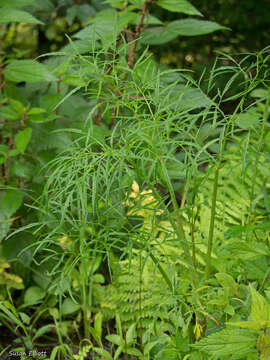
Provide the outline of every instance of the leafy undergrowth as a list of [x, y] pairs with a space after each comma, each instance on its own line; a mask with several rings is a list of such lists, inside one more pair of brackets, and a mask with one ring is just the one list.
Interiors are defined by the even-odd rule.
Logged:
[[[60, 51], [45, 56], [45, 61], [5, 58], [1, 76], [6, 80], [1, 89], [1, 115], [5, 119], [1, 132], [0, 160], [2, 165], [0, 216], [0, 320], [0, 358], [71, 359], [212, 360], [263, 360], [269, 358], [270, 336], [269, 232], [270, 228], [269, 109], [270, 103], [269, 78], [269, 48], [256, 54], [220, 57], [209, 74], [203, 74], [199, 82], [195, 82], [188, 71], [167, 69], [158, 64], [145, 46], [166, 43], [179, 35], [194, 36], [226, 29], [216, 23], [189, 18], [161, 25], [158, 19], [148, 14], [152, 6], [193, 16], [201, 15], [188, 1], [161, 0], [156, 3], [136, 1], [125, 2], [109, 0], [112, 7], [103, 9]], [[0, 0], [0, 9], [11, 22], [18, 15], [35, 24], [40, 22], [27, 12], [2, 5]], [[225, 104], [234, 101], [233, 113], [224, 113]]]

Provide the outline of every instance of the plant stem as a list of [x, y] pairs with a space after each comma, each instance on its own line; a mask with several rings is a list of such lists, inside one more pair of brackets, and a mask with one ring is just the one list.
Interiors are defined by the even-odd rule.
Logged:
[[142, 10], [139, 21], [136, 27], [135, 40], [132, 44], [129, 51], [128, 56], [128, 66], [131, 68], [133, 68], [134, 64], [134, 57], [138, 42], [138, 41], [143, 29], [143, 25], [144, 19], [148, 11], [148, 7], [152, 1], [153, 0], [146, 0], [142, 7]]
[[213, 243], [214, 229], [216, 213], [217, 192], [218, 187], [219, 175], [219, 166], [216, 167], [215, 173], [213, 189], [212, 201], [211, 210], [211, 214], [209, 232], [206, 263], [205, 274], [205, 278], [208, 279], [210, 274], [211, 258]]
[[209, 279], [210, 273], [211, 261], [211, 257], [213, 245], [214, 231], [216, 212], [217, 193], [219, 180], [219, 171], [222, 163], [223, 155], [226, 145], [227, 138], [229, 131], [230, 126], [234, 121], [238, 112], [239, 108], [241, 108], [245, 98], [243, 96], [241, 100], [235, 109], [229, 120], [226, 124], [222, 135], [220, 139], [220, 148], [219, 152], [216, 166], [215, 173], [212, 198], [211, 213], [208, 242], [207, 249], [207, 254], [205, 272], [205, 280]]
[[185, 242], [187, 242], [185, 232], [183, 226], [181, 217], [179, 211], [180, 211], [170, 179], [166, 168], [164, 164], [163, 159], [161, 159], [161, 164], [163, 173], [166, 179], [166, 180], [173, 206], [176, 216], [176, 225], [174, 220], [171, 221], [171, 222], [179, 238], [180, 240], [181, 238], [181, 243], [188, 265], [192, 282], [195, 288], [196, 289], [199, 285], [195, 267], [194, 266], [192, 257], [190, 253], [188, 244]]

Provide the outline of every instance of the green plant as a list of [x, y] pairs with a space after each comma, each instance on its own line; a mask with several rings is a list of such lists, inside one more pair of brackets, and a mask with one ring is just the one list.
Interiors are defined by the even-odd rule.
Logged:
[[[269, 246], [267, 236], [269, 229], [268, 171], [269, 61], [268, 48], [256, 54], [238, 56], [237, 62], [232, 56], [221, 56], [209, 74], [204, 74], [197, 83], [189, 71], [168, 69], [156, 61], [151, 46], [167, 43], [179, 36], [201, 35], [226, 28], [215, 23], [189, 17], [164, 24], [154, 15], [163, 9], [199, 17], [200, 13], [189, 1], [161, 0], [155, 3], [151, 1], [120, 1], [110, 0], [97, 12], [88, 11], [89, 17], [80, 16], [83, 4], [79, 3], [68, 11], [68, 24], [79, 19], [85, 27], [69, 38], [69, 43], [60, 50], [42, 55], [39, 60], [25, 59], [22, 53], [3, 55], [1, 73], [1, 138], [5, 142], [0, 149], [3, 176], [1, 186], [1, 256], [5, 268], [10, 263], [13, 272], [23, 278], [23, 286], [11, 282], [12, 277], [4, 268], [0, 273], [8, 288], [25, 288], [18, 296], [12, 289], [3, 290], [3, 295], [10, 299], [1, 303], [1, 322], [17, 336], [22, 330], [26, 336], [20, 336], [20, 346], [33, 348], [37, 342], [56, 337], [59, 344], [52, 349], [50, 358], [71, 358], [76, 350], [78, 359], [88, 355], [113, 359], [205, 359], [204, 350], [221, 336], [228, 337], [228, 329], [221, 330], [227, 322], [238, 324], [248, 310], [247, 284], [256, 279], [261, 289], [268, 290]], [[250, 348], [256, 352], [255, 341], [260, 338], [256, 349], [266, 354], [268, 337], [256, 334], [251, 337], [251, 345], [243, 348], [236, 356], [244, 357]], [[15, 13], [37, 22], [29, 13], [15, 9], [2, 7], [4, 14]], [[234, 107], [229, 114], [223, 109], [228, 102]], [[243, 343], [250, 334], [243, 330]], [[47, 35], [56, 30], [51, 23]], [[224, 86], [216, 89], [220, 78]], [[32, 0], [20, 3], [29, 6]], [[10, 312], [12, 316], [11, 324], [7, 318]]]
[[[51, 175], [45, 193], [45, 207], [42, 212], [55, 233], [62, 232], [83, 243], [81, 258], [86, 251], [104, 254], [112, 271], [113, 280], [107, 303], [101, 304], [106, 317], [106, 305], [111, 315], [116, 309], [115, 304], [122, 299], [120, 315], [124, 325], [136, 321], [139, 333], [144, 329], [143, 319], [148, 317], [160, 325], [160, 333], [170, 326], [164, 319], [165, 315], [185, 301], [189, 305], [182, 311], [183, 325], [190, 329], [189, 340], [190, 344], [204, 335], [208, 320], [219, 322], [212, 314], [214, 304], [203, 291], [200, 296], [200, 287], [203, 283], [202, 271], [206, 268], [209, 275], [211, 257], [215, 268], [222, 272], [227, 272], [215, 258], [225, 233], [230, 234], [230, 226], [243, 220], [236, 218], [240, 197], [230, 191], [232, 184], [240, 184], [242, 173], [245, 180], [239, 189], [245, 195], [246, 188], [251, 186], [253, 196], [248, 193], [243, 198], [243, 214], [247, 215], [247, 223], [243, 225], [246, 230], [250, 224], [250, 205], [246, 206], [246, 197], [250, 199], [261, 191], [265, 174], [249, 180], [248, 169], [244, 172], [239, 168], [243, 138], [247, 130], [260, 145], [265, 125], [260, 123], [261, 113], [267, 119], [267, 102], [258, 106], [259, 111], [255, 118], [251, 110], [250, 125], [242, 118], [248, 113], [244, 109], [244, 103], [257, 84], [257, 79], [248, 79], [241, 94], [241, 101], [232, 116], [225, 116], [217, 105], [228, 89], [214, 103], [195, 86], [188, 77], [183, 89], [183, 74], [173, 86], [165, 84], [159, 88], [166, 77], [174, 72], [156, 72], [156, 79], [151, 78], [152, 91], [147, 82], [141, 89], [136, 79], [126, 79], [126, 86], [137, 91], [136, 97], [127, 94], [124, 102], [116, 98], [117, 106], [122, 107], [117, 116], [118, 123], [115, 128], [102, 134], [98, 126], [92, 125], [85, 133], [81, 130], [81, 137], [71, 150], [67, 151], [51, 165]], [[166, 295], [170, 294], [163, 309], [153, 312], [155, 304], [164, 305], [160, 295], [155, 300], [153, 288], [144, 288], [147, 283], [146, 269], [150, 274], [156, 272], [157, 289], [165, 287]], [[170, 90], [178, 87], [186, 94], [195, 93], [201, 102], [194, 107], [186, 108]], [[258, 152], [253, 153], [252, 149], [244, 155], [246, 161], [250, 156], [251, 167], [259, 164]], [[212, 165], [218, 165], [218, 174], [224, 181], [225, 192], [220, 194], [217, 173]], [[182, 192], [184, 199], [179, 207], [173, 190], [178, 186]], [[168, 191], [167, 203], [154, 185], [160, 184]], [[224, 223], [224, 207], [228, 203], [234, 206], [228, 214], [228, 223]], [[242, 68], [227, 67], [225, 71], [231, 71], [237, 76], [242, 76]], [[206, 129], [212, 129], [213, 138], [203, 145]], [[223, 293], [220, 299], [227, 308], [227, 316], [233, 313], [228, 298], [222, 301]], [[179, 274], [183, 275], [188, 285], [179, 289]], [[221, 238], [211, 245], [214, 235], [213, 219], [216, 219], [216, 239]], [[135, 180], [146, 186], [145, 190], [140, 192]], [[215, 211], [211, 210], [211, 197], [217, 205]], [[203, 173], [198, 168], [206, 164], [208, 169]], [[238, 169], [233, 177], [230, 173], [232, 168]], [[222, 284], [227, 274], [218, 277]], [[233, 146], [238, 148], [235, 161]], [[115, 256], [117, 265], [114, 270], [113, 260]], [[212, 74], [213, 79], [218, 75], [218, 70]], [[259, 138], [255, 127], [256, 123], [259, 130]], [[132, 284], [138, 276], [137, 285]], [[66, 229], [72, 224], [72, 231]], [[164, 99], [163, 93], [170, 94]], [[235, 127], [242, 135], [236, 134]], [[85, 140], [85, 149], [81, 144]], [[152, 335], [157, 335], [154, 329]]]
[[[269, 313], [270, 309], [269, 305], [263, 296], [258, 293], [252, 286], [250, 286], [251, 298], [252, 303], [251, 308], [250, 320], [245, 321], [233, 322], [228, 323], [226, 329], [208, 336], [197, 344], [193, 346], [204, 351], [216, 357], [231, 357], [234, 359], [241, 359], [244, 357], [248, 359], [257, 359], [258, 357], [263, 360], [269, 357], [269, 339], [268, 329], [270, 324], [269, 321]], [[235, 331], [231, 326], [241, 328]]]

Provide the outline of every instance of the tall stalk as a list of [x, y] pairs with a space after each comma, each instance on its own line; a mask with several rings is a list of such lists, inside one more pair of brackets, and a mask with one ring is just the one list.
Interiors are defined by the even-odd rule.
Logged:
[[214, 240], [214, 232], [216, 213], [216, 207], [218, 190], [220, 169], [222, 165], [223, 157], [226, 146], [229, 130], [236, 117], [237, 114], [243, 103], [245, 98], [243, 96], [238, 104], [230, 118], [226, 124], [223, 132], [220, 139], [220, 144], [218, 157], [216, 166], [215, 167], [215, 172], [213, 188], [211, 208], [211, 215], [210, 219], [209, 232], [207, 248], [207, 253], [205, 271], [205, 280], [209, 279], [211, 267], [211, 262], [212, 252]]
[[216, 210], [217, 195], [219, 176], [219, 168], [217, 165], [215, 172], [212, 200], [211, 209], [211, 214], [209, 232], [208, 241], [207, 254], [205, 272], [205, 278], [208, 279], [210, 274], [211, 258], [212, 250], [213, 246], [214, 230]]
[[184, 253], [186, 259], [188, 264], [190, 275], [193, 285], [195, 289], [198, 288], [199, 284], [197, 275], [196, 270], [194, 266], [193, 260], [189, 250], [189, 246], [188, 246], [186, 237], [182, 222], [181, 216], [179, 212], [180, 210], [173, 189], [172, 184], [170, 179], [166, 168], [164, 164], [163, 159], [161, 159], [161, 164], [163, 173], [166, 179], [167, 184], [172, 202], [175, 214], [176, 221], [173, 220], [171, 216], [170, 215], [171, 221], [171, 222], [174, 228], [179, 239], [181, 239], [181, 243]]
[[254, 199], [255, 195], [255, 186], [258, 173], [259, 156], [260, 156], [264, 143], [265, 130], [267, 129], [267, 121], [269, 116], [270, 96], [270, 87], [268, 90], [268, 94], [265, 105], [263, 115], [262, 125], [260, 135], [258, 142], [258, 148], [254, 164], [254, 175], [252, 185], [250, 201], [250, 215], [252, 212], [252, 203]]

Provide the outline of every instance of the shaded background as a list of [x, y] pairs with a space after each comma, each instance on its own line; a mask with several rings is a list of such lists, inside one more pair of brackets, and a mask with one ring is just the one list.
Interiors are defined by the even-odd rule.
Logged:
[[[174, 67], [189, 67], [197, 71], [201, 71], [201, 65], [209, 64], [213, 59], [217, 50], [232, 54], [240, 52], [254, 52], [262, 49], [270, 44], [270, 28], [269, 23], [270, 1], [264, 0], [198, 0], [192, 2], [204, 16], [204, 20], [210, 20], [229, 27], [232, 31], [219, 31], [208, 35], [189, 37], [180, 37], [164, 45], [151, 46], [151, 50], [162, 64]], [[44, 25], [14, 24], [0, 25], [1, 48], [9, 52], [9, 56], [18, 58], [31, 58], [40, 54], [60, 49], [68, 40], [65, 34], [71, 36], [85, 25], [91, 17], [95, 16], [96, 12], [106, 6], [102, 0], [37, 0], [35, 6], [27, 7], [29, 11], [46, 24]], [[188, 17], [184, 15], [170, 12], [153, 5], [151, 12], [165, 23], [177, 19]]]

